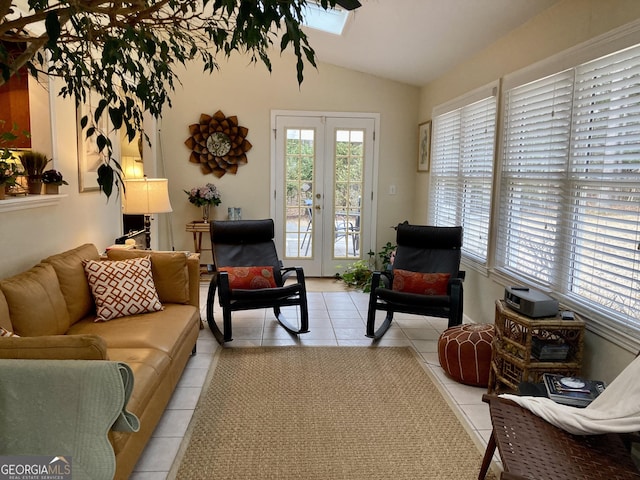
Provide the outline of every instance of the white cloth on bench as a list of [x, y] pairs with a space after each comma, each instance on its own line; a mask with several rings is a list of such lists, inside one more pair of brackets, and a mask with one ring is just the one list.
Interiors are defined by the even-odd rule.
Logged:
[[600, 434], [612, 432], [621, 433], [627, 433], [640, 431], [640, 355], [622, 371], [610, 384], [604, 391], [585, 408], [581, 408], [559, 404], [548, 398], [543, 397], [521, 396], [505, 394], [499, 396], [513, 401], [557, 427], [575, 435]]

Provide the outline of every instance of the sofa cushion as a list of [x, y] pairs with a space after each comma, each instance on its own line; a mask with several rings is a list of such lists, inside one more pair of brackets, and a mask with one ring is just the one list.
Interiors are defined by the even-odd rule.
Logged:
[[107, 252], [107, 255], [110, 260], [120, 260], [150, 256], [153, 278], [159, 299], [163, 303], [176, 303], [185, 304], [189, 303], [189, 278], [187, 266], [187, 254], [183, 252], [151, 252], [143, 250], [130, 250], [112, 249]]
[[94, 304], [84, 271], [82, 261], [85, 260], [97, 260], [100, 258], [97, 248], [92, 244], [85, 244], [78, 247], [56, 255], [51, 256], [43, 260], [43, 263], [50, 263], [53, 267], [57, 275], [62, 293], [66, 303], [70, 318], [72, 324], [85, 317], [94, 310]]
[[191, 305], [166, 304], [164, 310], [150, 314], [141, 314], [128, 316], [115, 319], [108, 322], [94, 322], [91, 316], [73, 325], [69, 330], [69, 334], [97, 334], [106, 341], [109, 352], [113, 348], [155, 348], [169, 355], [172, 359], [176, 357], [176, 352], [185, 342], [194, 327], [198, 329], [199, 321], [199, 311]]
[[5, 295], [14, 332], [21, 336], [59, 335], [66, 333], [71, 323], [67, 308], [56, 273], [52, 265], [45, 263], [41, 263], [27, 271], [4, 280], [0, 281], [0, 288]]
[[151, 263], [148, 257], [119, 261], [97, 261], [91, 260], [83, 262], [88, 281], [96, 306], [96, 321], [106, 321], [125, 316], [143, 313], [160, 311], [163, 307], [159, 300], [155, 287], [151, 271]]

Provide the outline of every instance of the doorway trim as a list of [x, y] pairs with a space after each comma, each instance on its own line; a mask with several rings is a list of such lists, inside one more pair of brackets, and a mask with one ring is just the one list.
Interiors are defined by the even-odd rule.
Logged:
[[[366, 119], [373, 119], [374, 123], [373, 155], [372, 176], [371, 221], [368, 227], [370, 230], [369, 245], [362, 245], [363, 259], [367, 259], [366, 253], [370, 251], [375, 251], [377, 236], [377, 216], [378, 210], [377, 201], [378, 197], [377, 192], [378, 179], [380, 124], [380, 113], [354, 112], [316, 111], [280, 110], [271, 110], [270, 126], [271, 130], [270, 139], [270, 214], [271, 218], [275, 218], [276, 214], [276, 124], [277, 117], [282, 116], [315, 117], [315, 118], [324, 117]], [[277, 252], [281, 256], [283, 252]]]

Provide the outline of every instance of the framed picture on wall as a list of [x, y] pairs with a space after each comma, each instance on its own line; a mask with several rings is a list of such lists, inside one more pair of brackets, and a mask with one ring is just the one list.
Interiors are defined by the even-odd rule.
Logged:
[[431, 134], [431, 121], [427, 121], [419, 125], [419, 140], [418, 157], [417, 170], [419, 171], [428, 172], [430, 167]]
[[[81, 120], [85, 115], [92, 119], [94, 115], [94, 109], [91, 105], [82, 103], [76, 110], [77, 130], [78, 166], [79, 186], [79, 192], [86, 192], [100, 190], [97, 182], [98, 176], [97, 170], [104, 161], [106, 154], [104, 151], [100, 153], [97, 143], [97, 133], [88, 138], [86, 134], [91, 121], [87, 127], [83, 129], [81, 125]], [[94, 125], [97, 132], [101, 133], [105, 136], [109, 134], [109, 123], [106, 111]]]

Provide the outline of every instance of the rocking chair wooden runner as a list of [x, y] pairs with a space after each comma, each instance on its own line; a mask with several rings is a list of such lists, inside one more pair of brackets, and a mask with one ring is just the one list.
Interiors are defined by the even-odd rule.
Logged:
[[[212, 221], [210, 231], [215, 273], [208, 291], [206, 312], [208, 325], [219, 343], [232, 341], [232, 312], [242, 310], [273, 308], [276, 319], [291, 334], [299, 334], [308, 332], [308, 310], [304, 272], [301, 267], [283, 268], [273, 241], [274, 233], [274, 222], [270, 219], [263, 220], [221, 221]], [[297, 327], [287, 321], [280, 309], [287, 306], [299, 306], [299, 320]], [[219, 303], [223, 311], [223, 329], [219, 328], [214, 319], [214, 305], [216, 289], [218, 291]], [[297, 282], [285, 285], [286, 279], [295, 273]]]

